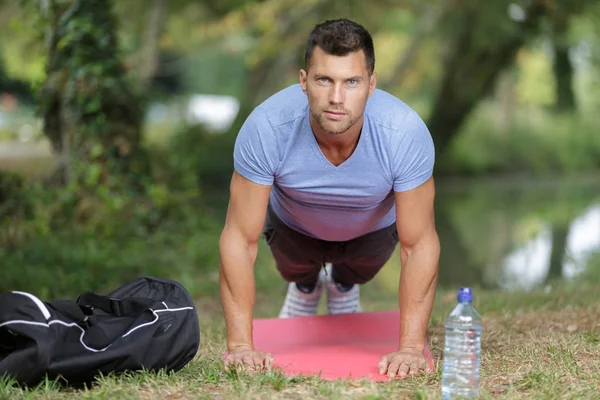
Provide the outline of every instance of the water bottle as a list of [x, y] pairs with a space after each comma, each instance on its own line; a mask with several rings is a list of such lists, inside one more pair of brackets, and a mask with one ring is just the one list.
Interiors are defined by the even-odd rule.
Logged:
[[472, 292], [470, 288], [460, 288], [457, 298], [458, 303], [449, 315], [445, 324], [445, 341], [444, 358], [442, 374], [442, 399], [474, 399], [478, 397], [480, 372], [480, 358], [482, 323], [481, 317], [472, 304]]

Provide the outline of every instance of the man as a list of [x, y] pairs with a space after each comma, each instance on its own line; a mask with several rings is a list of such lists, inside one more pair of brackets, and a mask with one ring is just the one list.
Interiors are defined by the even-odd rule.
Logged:
[[440, 248], [433, 215], [434, 187], [432, 173], [434, 162], [433, 141], [423, 121], [411, 108], [391, 95], [376, 89], [373, 42], [368, 32], [357, 23], [341, 19], [318, 24], [309, 36], [305, 57], [305, 69], [300, 71], [300, 84], [282, 90], [257, 107], [246, 120], [236, 140], [228, 213], [220, 241], [220, 267], [221, 295], [227, 329], [228, 352], [224, 364], [269, 370], [274, 360], [271, 355], [253, 347], [252, 324], [255, 291], [253, 267], [257, 256], [257, 243], [263, 231], [282, 277], [290, 283], [280, 317], [315, 314], [323, 288], [327, 291], [329, 313], [360, 312], [359, 285], [371, 280], [390, 257], [399, 241], [402, 264], [398, 295], [401, 320], [398, 351], [383, 356], [378, 366], [380, 373], [394, 378], [430, 371], [423, 354], [427, 328], [434, 300]]

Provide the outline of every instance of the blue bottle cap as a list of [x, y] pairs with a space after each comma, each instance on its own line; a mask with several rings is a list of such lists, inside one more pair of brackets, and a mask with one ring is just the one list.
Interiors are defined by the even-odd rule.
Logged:
[[458, 302], [463, 303], [472, 303], [472, 292], [471, 288], [467, 287], [463, 287], [459, 289], [458, 296], [457, 295]]

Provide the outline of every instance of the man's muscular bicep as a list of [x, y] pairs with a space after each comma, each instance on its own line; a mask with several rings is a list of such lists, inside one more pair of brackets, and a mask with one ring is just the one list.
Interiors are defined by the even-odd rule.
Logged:
[[237, 233], [242, 235], [247, 242], [254, 242], [258, 241], [264, 224], [271, 186], [260, 185], [251, 181], [234, 171], [230, 185], [230, 197], [225, 226], [225, 230], [233, 230]]
[[421, 240], [429, 235], [435, 234], [434, 208], [435, 187], [433, 177], [426, 181], [426, 182], [414, 189], [404, 192], [395, 192], [395, 198], [397, 227], [400, 243], [403, 248], [410, 248], [418, 244]]

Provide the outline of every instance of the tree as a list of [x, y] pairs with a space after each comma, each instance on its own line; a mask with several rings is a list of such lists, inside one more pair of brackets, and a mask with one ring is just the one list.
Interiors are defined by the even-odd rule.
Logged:
[[570, 19], [572, 15], [581, 13], [584, 9], [585, 1], [579, 0], [573, 0], [569, 2], [561, 2], [555, 1], [551, 3], [549, 13], [551, 42], [552, 42], [554, 49], [553, 71], [556, 84], [556, 100], [555, 107], [558, 112], [566, 112], [573, 111], [577, 108], [573, 85], [574, 69], [570, 59], [569, 52], [570, 44], [568, 39], [568, 35]]
[[565, 38], [566, 34], [566, 23], [561, 21], [555, 25], [555, 35], [552, 40], [554, 48], [553, 70], [556, 83], [556, 110], [560, 112], [565, 111], [572, 111], [576, 109], [576, 104], [573, 83], [574, 70], [569, 57], [569, 46], [566, 42]]
[[442, 33], [450, 33], [452, 37], [447, 59], [443, 60], [444, 72], [428, 123], [436, 144], [437, 154], [442, 154], [457, 134], [467, 117], [481, 99], [490, 93], [500, 72], [513, 63], [516, 54], [530, 36], [538, 31], [538, 25], [546, 10], [542, 1], [532, 1], [528, 8], [524, 9], [523, 21], [512, 21], [506, 14], [506, 2], [483, 2], [467, 0], [462, 2], [463, 8], [461, 14], [449, 12]]
[[47, 0], [41, 3], [46, 21], [47, 57], [46, 79], [40, 92], [40, 105], [45, 134], [49, 137], [59, 161], [59, 179], [62, 183], [82, 185], [88, 187], [124, 188], [139, 187], [147, 169], [147, 161], [141, 145], [141, 129], [142, 115], [138, 100], [127, 79], [119, 55], [116, 36], [116, 21], [112, 11], [113, 2], [109, 0]]
[[565, 261], [567, 246], [567, 242], [570, 224], [559, 223], [552, 226], [552, 248], [549, 264], [549, 269], [546, 281], [549, 282], [554, 279], [560, 279], [563, 274], [563, 265]]

